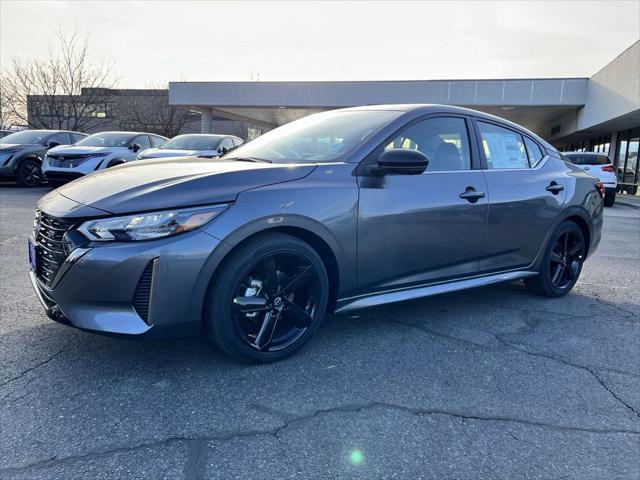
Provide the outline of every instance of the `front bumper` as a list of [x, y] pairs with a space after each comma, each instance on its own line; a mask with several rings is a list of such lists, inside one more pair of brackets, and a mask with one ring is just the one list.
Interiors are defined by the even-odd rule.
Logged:
[[[61, 274], [52, 287], [46, 286], [33, 271], [29, 273], [32, 285], [49, 318], [61, 323], [98, 333], [144, 339], [155, 339], [192, 336], [201, 331], [203, 305], [210, 279], [216, 265], [226, 252], [227, 245], [203, 232], [197, 231], [171, 238], [153, 241], [110, 244], [91, 248]], [[148, 303], [148, 310], [140, 309], [140, 298]], [[153, 279], [148, 278], [148, 266], [156, 262], [152, 271]]]

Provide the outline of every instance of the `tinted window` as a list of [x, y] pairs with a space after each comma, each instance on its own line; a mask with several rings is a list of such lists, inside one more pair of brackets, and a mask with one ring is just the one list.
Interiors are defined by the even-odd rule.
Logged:
[[72, 143], [70, 136], [68, 133], [58, 133], [49, 138], [47, 142], [49, 143], [54, 142], [58, 143], [60, 145], [68, 145]]
[[144, 150], [151, 147], [150, 140], [149, 142], [149, 137], [146, 135], [140, 135], [135, 138], [132, 142], [132, 144], [137, 144], [140, 146], [140, 150]]
[[402, 112], [396, 111], [356, 110], [348, 111], [326, 112], [307, 116], [270, 131], [253, 140], [242, 145], [233, 151], [226, 159], [243, 158], [256, 158], [278, 163], [319, 162], [327, 162], [338, 161], [362, 144], [385, 125]]
[[495, 125], [482, 122], [478, 122], [484, 152], [487, 162], [488, 169], [521, 169], [529, 167], [527, 155], [522, 136], [514, 131], [501, 127]]
[[541, 161], [544, 156], [544, 154], [539, 146], [534, 142], [528, 138], [524, 137], [525, 144], [529, 159], [530, 166], [534, 167]]
[[74, 143], [86, 138], [86, 135], [79, 134], [77, 133], [73, 133], [72, 135], [71, 133], [72, 139], [72, 140]]
[[579, 165], [605, 165], [611, 163], [610, 159], [604, 155], [585, 154], [575, 153], [565, 153], [566, 157], [574, 164]]
[[213, 150], [217, 149], [220, 142], [221, 136], [213, 135], [191, 134], [193, 135], [180, 135], [173, 138], [162, 146], [163, 149], [196, 150]]
[[232, 140], [228, 137], [225, 137], [220, 143], [218, 148], [221, 149], [226, 149], [227, 151], [233, 149], [234, 147]]
[[7, 136], [3, 138], [2, 143], [9, 144], [41, 144], [45, 141], [43, 140], [50, 135], [50, 131], [41, 131], [35, 130], [33, 131], [23, 131], [14, 133]]
[[110, 132], [105, 132], [103, 133], [98, 133], [88, 136], [77, 143], [76, 145], [102, 147], [125, 147], [132, 137], [132, 133]]
[[150, 136], [151, 140], [152, 147], [156, 148], [161, 146], [165, 144], [167, 140], [165, 138], [151, 135], [153, 136]]
[[441, 171], [464, 170], [470, 169], [470, 155], [468, 134], [465, 120], [460, 118], [438, 117], [418, 122], [405, 129], [385, 146], [385, 150], [396, 148], [411, 149], [420, 151], [426, 155], [429, 160], [427, 171]]

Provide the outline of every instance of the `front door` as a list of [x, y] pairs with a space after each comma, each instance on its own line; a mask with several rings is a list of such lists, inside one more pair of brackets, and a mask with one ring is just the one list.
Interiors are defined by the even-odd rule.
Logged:
[[410, 124], [382, 145], [369, 158], [374, 161], [386, 148], [410, 148], [424, 152], [430, 162], [424, 174], [412, 175], [359, 176], [358, 181], [360, 189], [358, 220], [358, 283], [362, 294], [420, 285], [471, 275], [476, 271], [481, 254], [487, 211], [488, 194], [484, 174], [474, 167], [477, 149], [473, 148], [469, 138], [470, 125], [464, 117], [434, 116]]

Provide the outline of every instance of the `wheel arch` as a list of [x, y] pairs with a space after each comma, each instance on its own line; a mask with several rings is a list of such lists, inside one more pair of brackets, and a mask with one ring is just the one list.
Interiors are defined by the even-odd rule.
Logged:
[[299, 239], [310, 245], [319, 255], [326, 268], [329, 282], [329, 296], [328, 311], [332, 311], [338, 298], [343, 282], [341, 278], [341, 270], [338, 263], [339, 253], [336, 249], [338, 244], [327, 232], [323, 232], [324, 228], [311, 220], [303, 221], [303, 219], [287, 218], [282, 224], [265, 227], [264, 222], [259, 220], [245, 225], [228, 235], [211, 254], [205, 266], [201, 269], [197, 283], [198, 291], [194, 293], [195, 298], [199, 298], [199, 310], [201, 318], [204, 319], [211, 284], [215, 279], [218, 272], [231, 253], [241, 246], [259, 236], [268, 233], [283, 233]]

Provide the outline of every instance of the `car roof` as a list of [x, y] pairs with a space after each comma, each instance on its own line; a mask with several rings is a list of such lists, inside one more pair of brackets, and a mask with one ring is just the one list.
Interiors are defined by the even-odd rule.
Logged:
[[487, 120], [496, 122], [526, 132], [547, 148], [554, 150], [556, 149], [545, 140], [535, 133], [520, 125], [500, 117], [476, 110], [468, 108], [450, 105], [436, 104], [388, 104], [384, 105], [371, 105], [341, 109], [343, 111], [359, 111], [363, 110], [376, 111], [387, 111], [414, 112], [418, 114], [443, 113], [457, 114], [461, 115], [472, 116]]
[[159, 134], [146, 132], [121, 131], [100, 131], [102, 132], [97, 132], [90, 134], [92, 135], [109, 133], [110, 134], [124, 134], [133, 136], [140, 135], [150, 135], [157, 136], [163, 138], [167, 138]]
[[24, 130], [19, 130], [15, 131], [5, 130], [2, 131], [7, 131], [12, 133], [29, 132], [48, 132], [53, 134], [58, 133], [71, 133], [84, 135], [88, 135], [88, 134], [76, 131], [67, 130], [51, 129], [28, 129]]

